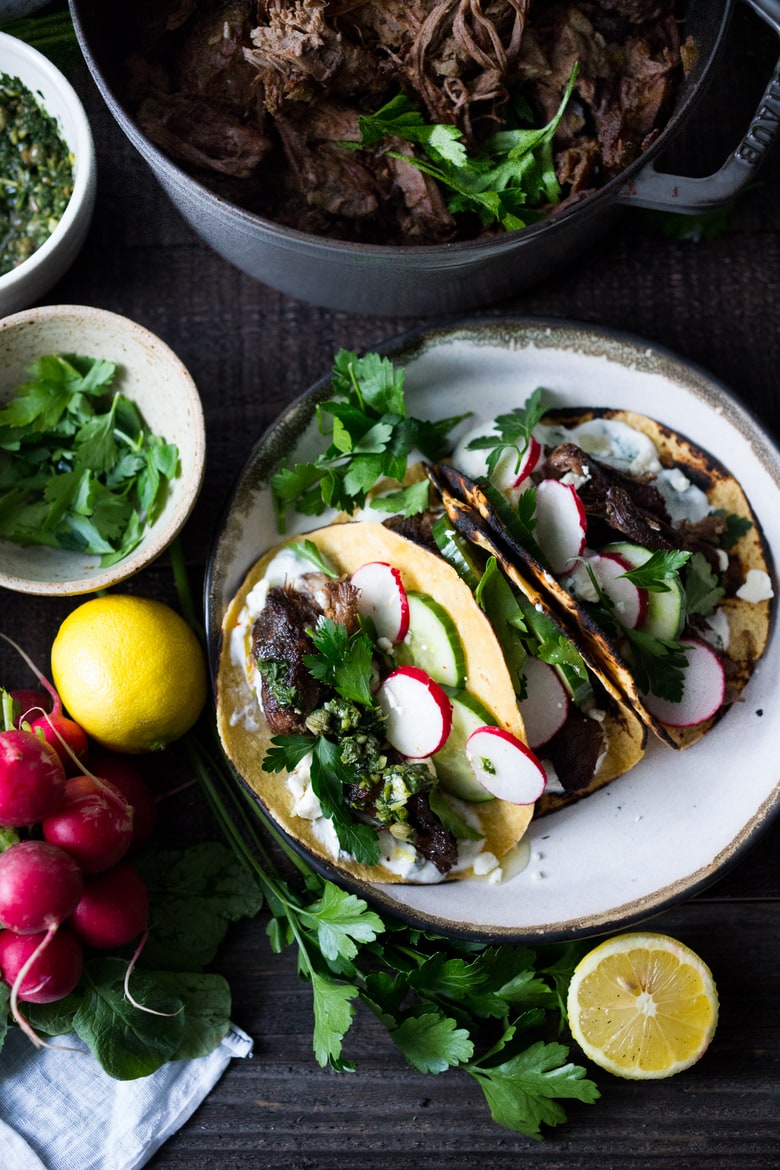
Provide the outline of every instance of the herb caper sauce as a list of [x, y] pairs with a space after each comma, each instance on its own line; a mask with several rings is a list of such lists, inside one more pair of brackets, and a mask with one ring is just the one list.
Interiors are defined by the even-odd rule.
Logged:
[[31, 256], [49, 237], [58, 225], [73, 192], [74, 158], [59, 131], [56, 120], [44, 109], [31, 91], [17, 78], [0, 73], [0, 275], [6, 274]]

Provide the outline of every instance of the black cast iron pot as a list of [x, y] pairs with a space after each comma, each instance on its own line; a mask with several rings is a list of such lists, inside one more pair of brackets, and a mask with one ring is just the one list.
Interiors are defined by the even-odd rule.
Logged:
[[[110, 111], [186, 221], [219, 254], [252, 277], [293, 297], [348, 312], [401, 316], [441, 314], [482, 307], [540, 282], [577, 256], [603, 233], [624, 205], [692, 214], [715, 210], [729, 203], [753, 178], [780, 130], [780, 60], [776, 65], [754, 117], [740, 143], [717, 172], [703, 179], [663, 173], [655, 165], [689, 118], [707, 88], [722, 51], [737, 0], [690, 0], [685, 27], [698, 45], [697, 59], [680, 90], [671, 118], [655, 142], [636, 163], [591, 196], [533, 226], [500, 236], [446, 245], [411, 247], [363, 245], [324, 238], [282, 227], [220, 198], [172, 162], [140, 132], [123, 101], [119, 66], [128, 49], [127, 26], [116, 5], [100, 0], [70, 0], [71, 13], [85, 60]], [[748, 5], [780, 36], [780, 0], [740, 0]]]

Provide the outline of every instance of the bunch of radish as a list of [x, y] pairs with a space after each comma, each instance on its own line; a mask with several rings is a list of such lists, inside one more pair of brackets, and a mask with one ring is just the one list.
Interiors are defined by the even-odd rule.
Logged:
[[34, 670], [42, 685], [41, 691], [0, 691], [3, 717], [0, 733], [0, 836], [13, 841], [0, 855], [0, 977], [11, 989], [11, 1014], [36, 1045], [41, 1043], [20, 1012], [19, 1000], [34, 1004], [52, 1003], [71, 994], [81, 978], [86, 950], [114, 950], [146, 936], [149, 909], [147, 888], [127, 856], [150, 837], [156, 818], [156, 800], [137, 767], [122, 756], [93, 751], [84, 731], [64, 714], [58, 694], [15, 643], [11, 643]]

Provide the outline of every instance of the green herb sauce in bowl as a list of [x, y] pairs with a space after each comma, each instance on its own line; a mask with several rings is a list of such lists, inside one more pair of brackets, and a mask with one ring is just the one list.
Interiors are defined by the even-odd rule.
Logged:
[[74, 155], [63, 138], [57, 123], [27, 86], [17, 77], [0, 72], [0, 275], [7, 273], [28, 259], [51, 235], [58, 225], [72, 196], [74, 187]]

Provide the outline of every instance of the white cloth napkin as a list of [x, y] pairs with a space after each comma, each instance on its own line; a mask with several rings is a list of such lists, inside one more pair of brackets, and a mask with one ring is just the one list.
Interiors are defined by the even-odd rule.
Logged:
[[[152, 1075], [130, 1081], [116, 1081], [106, 1075], [90, 1053], [35, 1048], [18, 1029], [10, 1028], [0, 1057], [0, 1165], [3, 1170], [136, 1170], [144, 1165], [159, 1148], [187, 1120], [220, 1078], [231, 1058], [252, 1056], [252, 1038], [233, 1024], [226, 1037], [211, 1054], [194, 1060], [170, 1062]], [[60, 1037], [55, 1042], [83, 1048], [76, 1036]]]

